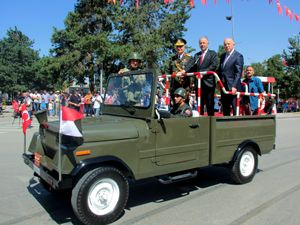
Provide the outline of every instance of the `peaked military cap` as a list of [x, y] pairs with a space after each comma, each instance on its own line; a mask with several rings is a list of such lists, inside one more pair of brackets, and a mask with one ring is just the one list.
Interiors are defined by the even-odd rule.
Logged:
[[181, 38], [178, 38], [175, 43], [175, 46], [183, 46], [187, 43], [185, 39]]

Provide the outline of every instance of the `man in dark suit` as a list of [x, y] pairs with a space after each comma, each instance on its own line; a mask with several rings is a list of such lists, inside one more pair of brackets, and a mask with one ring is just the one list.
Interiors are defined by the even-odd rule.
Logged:
[[221, 99], [223, 111], [223, 115], [228, 116], [230, 115], [231, 110], [231, 106], [233, 110], [233, 115], [236, 115], [236, 102], [237, 98], [235, 94], [237, 91], [241, 91], [241, 80], [243, 69], [244, 62], [243, 55], [234, 49], [234, 41], [230, 38], [225, 38], [224, 41], [224, 49], [227, 52], [221, 55], [220, 63], [218, 73], [223, 84], [226, 90], [232, 92], [232, 95], [228, 95], [221, 92]]
[[[193, 65], [194, 64], [191, 69], [190, 63], [187, 67], [187, 71], [195, 72], [195, 71], [199, 72], [210, 71], [216, 71], [218, 64], [217, 58], [217, 54], [215, 51], [208, 49], [208, 38], [204, 36], [199, 39], [199, 47], [202, 50], [195, 54], [193, 61]], [[212, 75], [204, 75], [202, 79], [201, 80], [201, 107], [200, 114], [204, 116], [204, 105], [206, 105], [207, 112], [209, 116], [214, 116], [214, 96], [216, 84], [215, 81], [215, 77]], [[195, 85], [197, 88], [197, 81]]]

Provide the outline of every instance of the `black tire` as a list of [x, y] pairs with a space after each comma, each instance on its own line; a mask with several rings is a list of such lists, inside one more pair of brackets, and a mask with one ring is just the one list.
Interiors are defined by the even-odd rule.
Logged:
[[78, 182], [74, 188], [72, 192], [71, 202], [74, 212], [79, 219], [85, 224], [89, 225], [102, 224], [107, 224], [111, 223], [117, 219], [121, 214], [123, 212], [127, 202], [129, 193], [129, 186], [128, 181], [124, 175], [118, 169], [110, 167], [104, 167], [102, 168], [98, 168], [90, 171], [81, 178]]
[[256, 173], [258, 164], [258, 158], [257, 153], [254, 148], [250, 146], [246, 146], [239, 154], [236, 160], [236, 161], [233, 162], [231, 174], [233, 181], [239, 184], [242, 184], [250, 182], [254, 177]]

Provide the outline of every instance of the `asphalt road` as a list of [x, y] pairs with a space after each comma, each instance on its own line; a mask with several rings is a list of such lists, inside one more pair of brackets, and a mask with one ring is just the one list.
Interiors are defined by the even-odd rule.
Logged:
[[[278, 115], [276, 149], [269, 154], [259, 158], [259, 171], [251, 183], [244, 185], [238, 185], [232, 184], [227, 170], [219, 167], [201, 169], [198, 179], [167, 185], [162, 185], [153, 180], [143, 180], [132, 186], [129, 200], [126, 210], [120, 219], [113, 224], [122, 225], [226, 225], [238, 225], [242, 224], [251, 225], [298, 225], [300, 220], [300, 206], [299, 202], [300, 196], [300, 137], [299, 133], [300, 123], [300, 114]], [[23, 151], [23, 135], [18, 120], [14, 121], [7, 112], [4, 117], [0, 117], [0, 154], [0, 177], [1, 181], [0, 190], [0, 225], [8, 225], [13, 224], [26, 225], [81, 224], [73, 214], [70, 202], [70, 196], [52, 195], [42, 188], [37, 179], [32, 177], [32, 171], [24, 164], [21, 156]], [[27, 130], [27, 145], [31, 136], [37, 129], [37, 125], [34, 121], [34, 128]]]

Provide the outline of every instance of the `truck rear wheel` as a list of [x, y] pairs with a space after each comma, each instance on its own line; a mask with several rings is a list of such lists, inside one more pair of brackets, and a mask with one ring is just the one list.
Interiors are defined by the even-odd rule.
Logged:
[[255, 176], [258, 164], [258, 158], [257, 153], [254, 149], [254, 148], [250, 146], [246, 146], [239, 154], [237, 158], [233, 163], [231, 174], [232, 174], [232, 178], [236, 183], [241, 184], [251, 182], [254, 176]]
[[85, 224], [93, 225], [96, 224], [106, 224], [110, 223], [114, 221], [120, 216], [124, 209], [128, 200], [129, 190], [128, 180], [126, 178], [118, 169], [110, 167], [105, 167], [101, 168], [98, 168], [89, 172], [82, 177], [78, 182], [74, 188], [72, 192], [71, 204], [75, 213], [80, 220]]

